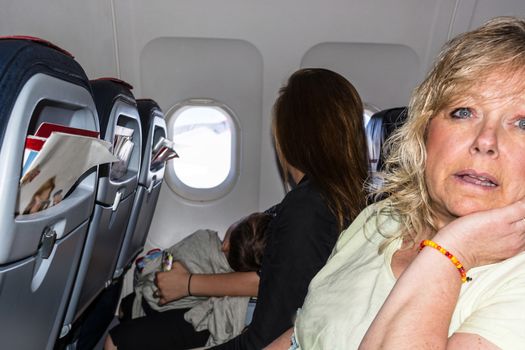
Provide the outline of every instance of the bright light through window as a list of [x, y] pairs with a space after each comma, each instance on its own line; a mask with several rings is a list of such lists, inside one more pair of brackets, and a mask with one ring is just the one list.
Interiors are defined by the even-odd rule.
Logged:
[[230, 171], [232, 160], [232, 131], [230, 125], [228, 112], [219, 107], [195, 106], [185, 106], [175, 113], [175, 120], [173, 124], [173, 140], [175, 144], [175, 148], [180, 157], [175, 159], [172, 163], [175, 173], [179, 180], [189, 187], [203, 189], [216, 187], [225, 181]]

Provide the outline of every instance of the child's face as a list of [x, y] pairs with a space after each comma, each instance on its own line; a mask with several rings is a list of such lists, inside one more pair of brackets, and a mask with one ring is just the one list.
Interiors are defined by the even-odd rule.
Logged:
[[230, 246], [230, 237], [231, 231], [232, 230], [228, 229], [222, 241], [221, 251], [227, 256], [229, 252]]
[[231, 231], [233, 231], [237, 226], [240, 221], [234, 223], [228, 228], [222, 241], [221, 251], [222, 251], [227, 257], [230, 249], [230, 241]]

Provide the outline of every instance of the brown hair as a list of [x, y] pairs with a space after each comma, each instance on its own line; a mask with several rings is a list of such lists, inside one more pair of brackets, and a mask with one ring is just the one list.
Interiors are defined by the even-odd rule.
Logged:
[[430, 120], [442, 110], [462, 98], [467, 91], [476, 84], [485, 81], [490, 74], [496, 71], [516, 74], [525, 72], [525, 20], [513, 17], [497, 17], [477, 29], [461, 34], [446, 44], [425, 80], [415, 89], [410, 102], [407, 123], [398, 130], [389, 141], [389, 156], [386, 162], [385, 182], [381, 192], [389, 197], [389, 201], [383, 203], [379, 210], [392, 212], [398, 216], [402, 224], [402, 230], [397, 237], [401, 236], [406, 240], [411, 240], [415, 243], [418, 236], [428, 230], [431, 237], [437, 230], [436, 218], [425, 180], [426, 148], [426, 133]]
[[366, 204], [364, 184], [368, 175], [367, 147], [363, 119], [363, 107], [362, 102], [354, 86], [346, 79], [333, 71], [317, 68], [307, 68], [295, 72], [289, 79], [286, 86], [282, 87], [274, 106], [273, 131], [278, 158], [286, 175], [289, 164], [304, 173], [317, 186], [332, 212], [336, 216], [340, 230], [350, 221], [354, 219]]
[[266, 245], [267, 227], [272, 218], [271, 215], [263, 213], [253, 213], [234, 225], [230, 232], [229, 243], [229, 250], [227, 256], [228, 263], [234, 271], [244, 272], [253, 271], [258, 271], [262, 264], [262, 260], [264, 249]]

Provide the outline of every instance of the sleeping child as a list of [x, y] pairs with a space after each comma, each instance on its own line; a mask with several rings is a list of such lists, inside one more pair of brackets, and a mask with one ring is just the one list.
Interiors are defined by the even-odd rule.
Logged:
[[[196, 231], [178, 243], [162, 252], [152, 252], [145, 257], [138, 260], [134, 293], [123, 299], [121, 320], [122, 324], [110, 332], [112, 336], [125, 336], [126, 331], [135, 328], [130, 324], [137, 323], [136, 318], [147, 318], [160, 312], [184, 309], [184, 320], [192, 325], [196, 332], [207, 330], [209, 334], [207, 346], [220, 344], [239, 334], [244, 328], [249, 297], [199, 297], [191, 295], [160, 306], [154, 279], [156, 272], [169, 270], [171, 263], [176, 261], [181, 263], [191, 273], [213, 274], [218, 273], [259, 271], [266, 241], [267, 227], [272, 218], [270, 214], [256, 212], [231, 225], [221, 241], [216, 231], [204, 229]], [[146, 325], [152, 324], [143, 319], [139, 323]]]

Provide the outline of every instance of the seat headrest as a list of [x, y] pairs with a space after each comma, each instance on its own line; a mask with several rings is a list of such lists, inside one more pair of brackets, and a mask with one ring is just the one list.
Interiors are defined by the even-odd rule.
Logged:
[[[382, 178], [377, 174], [382, 171], [386, 155], [383, 146], [386, 140], [390, 137], [394, 130], [401, 126], [406, 119], [407, 113], [407, 107], [399, 107], [385, 110], [376, 113], [372, 115], [366, 127], [366, 131], [369, 160], [369, 168], [370, 184], [373, 188], [378, 189], [382, 186]], [[383, 199], [381, 198], [376, 198], [375, 200]]]
[[[71, 54], [48, 41], [33, 37], [21, 36], [11, 36], [7, 37], [0, 37], [0, 144], [2, 143], [8, 119], [21, 90], [27, 81], [37, 74], [41, 73], [82, 87], [91, 93], [91, 89], [89, 85], [87, 76], [81, 66], [76, 62]], [[46, 92], [42, 92], [42, 98], [46, 98]]]
[[369, 159], [371, 166], [371, 171], [381, 171], [384, 161], [385, 156], [383, 153], [382, 147], [384, 143], [393, 132], [396, 129], [402, 125], [406, 119], [407, 115], [407, 107], [398, 107], [380, 111], [372, 115], [366, 129], [367, 138], [369, 150]]
[[93, 93], [95, 104], [97, 108], [98, 116], [99, 120], [101, 137], [105, 137], [106, 132], [111, 115], [110, 116], [113, 106], [118, 99], [122, 100], [131, 105], [136, 106], [136, 102], [133, 94], [130, 89], [131, 85], [126, 83], [121, 80], [114, 78], [101, 78], [99, 79], [91, 80], [90, 83]]
[[117, 78], [111, 77], [99, 77], [101, 78], [94, 79], [90, 82], [105, 81], [110, 81], [116, 84], [122, 85], [125, 88], [129, 90], [133, 90], [133, 86], [129, 83], [123, 80]]
[[74, 58], [74, 57], [71, 53], [64, 49], [56, 45], [49, 41], [45, 40], [41, 38], [31, 36], [19, 35], [14, 35], [10, 36], [0, 36], [0, 40], [24, 40], [33, 42], [49, 47], [58, 51], [72, 58]]

